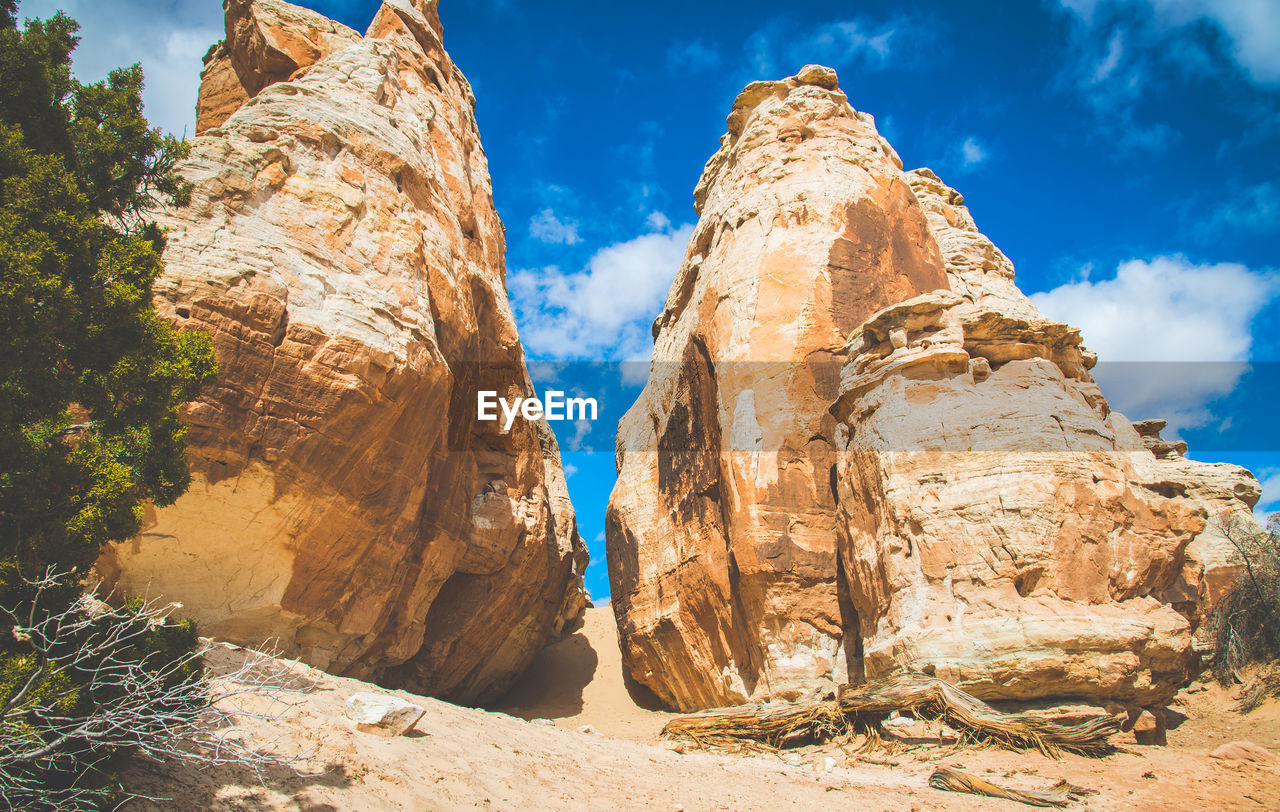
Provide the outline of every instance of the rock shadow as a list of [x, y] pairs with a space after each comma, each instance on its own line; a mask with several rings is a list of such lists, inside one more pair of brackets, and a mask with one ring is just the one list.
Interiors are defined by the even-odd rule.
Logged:
[[622, 674], [624, 685], [630, 697], [636, 706], [648, 711], [665, 712], [672, 712], [672, 708], [662, 701], [651, 689], [635, 680], [624, 667]]
[[486, 708], [525, 719], [544, 718], [554, 719], [574, 716], [583, 712], [583, 692], [594, 676], [599, 662], [598, 655], [585, 635], [579, 632], [558, 641], [539, 652], [529, 667], [505, 696]]
[[235, 787], [244, 791], [237, 794], [232, 805], [239, 810], [274, 810], [279, 808], [268, 793], [279, 793], [291, 799], [291, 808], [304, 812], [338, 812], [339, 808], [329, 803], [310, 802], [304, 797], [307, 788], [320, 787], [335, 789], [349, 787], [353, 782], [345, 765], [334, 764], [318, 774], [300, 774], [286, 766], [276, 766], [259, 770], [240, 764], [201, 766], [185, 764], [160, 764], [139, 760], [127, 771], [124, 782], [126, 790], [141, 797], [120, 807], [128, 812], [171, 812], [176, 809], [212, 809], [228, 807], [227, 789]]

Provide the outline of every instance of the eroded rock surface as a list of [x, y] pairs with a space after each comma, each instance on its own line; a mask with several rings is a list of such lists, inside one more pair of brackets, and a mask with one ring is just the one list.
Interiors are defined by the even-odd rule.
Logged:
[[1192, 626], [1233, 573], [1220, 527], [1233, 520], [1248, 523], [1258, 484], [1243, 468], [1191, 462], [1151, 424], [1134, 425], [1110, 409], [1089, 371], [1096, 361], [1074, 328], [1046, 319], [1016, 287], [1012, 263], [976, 227], [959, 194], [926, 168], [907, 173], [868, 117], [849, 107], [832, 71], [811, 66], [787, 81], [753, 83], [736, 100], [724, 139], [694, 194], [701, 220], [655, 329], [655, 353], [647, 388], [619, 426], [616, 485], [607, 524], [613, 604], [630, 673], [673, 707], [685, 710], [773, 697], [909, 670], [932, 672], [987, 698], [1080, 698], [1154, 705], [1168, 700], [1192, 666]]
[[[300, 46], [292, 31], [271, 29], [269, 19], [315, 19], [309, 11], [261, 0], [228, 5], [229, 33], [250, 19], [255, 52], [314, 62], [265, 84], [217, 127], [196, 138], [181, 172], [195, 184], [192, 205], [160, 216], [168, 232], [165, 275], [156, 286], [158, 309], [178, 325], [211, 333], [222, 366], [218, 384], [186, 411], [194, 486], [176, 505], [152, 513], [140, 537], [107, 551], [99, 566], [107, 578], [131, 592], [177, 599], [211, 636], [248, 644], [274, 639], [284, 652], [335, 673], [373, 679], [459, 701], [482, 701], [500, 695], [546, 641], [581, 615], [586, 552], [577, 531], [554, 436], [546, 426], [519, 420], [508, 434], [475, 418], [476, 389], [526, 395], [532, 390], [505, 289], [504, 239], [476, 126], [471, 88], [444, 50], [432, 0], [387, 0], [363, 38], [315, 23], [341, 41], [327, 54]], [[263, 56], [253, 69], [270, 74], [275, 63]]]
[[357, 32], [318, 13], [278, 0], [224, 0], [226, 39], [212, 47], [205, 57], [197, 103], [197, 134], [220, 125], [245, 102], [270, 84], [287, 80], [327, 55], [358, 41], [361, 37]]
[[831, 70], [812, 66], [790, 80], [752, 83], [735, 101], [720, 149], [707, 165], [694, 196], [701, 218], [655, 329], [655, 352], [648, 385], [619, 427], [617, 446], [619, 481], [611, 497], [607, 526], [612, 596], [626, 662], [633, 676], [673, 707], [688, 709], [739, 702], [766, 695], [787, 696], [845, 679], [841, 618], [836, 591], [836, 520], [829, 473], [836, 461], [829, 407], [837, 395], [838, 359], [850, 330], [880, 307], [947, 285], [944, 262], [892, 148], [877, 134], [870, 118], [851, 109]]
[[934, 291], [882, 309], [852, 334], [834, 413], [839, 420], [837, 477], [842, 571], [850, 599], [845, 628], [857, 652], [850, 672], [874, 677], [909, 669], [933, 673], [989, 698], [1078, 697], [1158, 706], [1183, 684], [1192, 663], [1191, 625], [1234, 573], [1221, 527], [1248, 520], [1258, 497], [1256, 480], [1240, 467], [1191, 462], [1176, 445], [1159, 440], [1160, 420], [1134, 425], [1111, 409], [1089, 373], [1097, 358], [1082, 347], [1078, 330], [1043, 317], [1013, 284], [1013, 265], [977, 230], [959, 195], [926, 169], [907, 174], [945, 257], [952, 291]]
[[219, 126], [249, 98], [248, 94], [235, 71], [226, 48], [226, 41], [219, 41], [204, 55], [196, 108], [196, 134], [200, 134], [211, 128]]

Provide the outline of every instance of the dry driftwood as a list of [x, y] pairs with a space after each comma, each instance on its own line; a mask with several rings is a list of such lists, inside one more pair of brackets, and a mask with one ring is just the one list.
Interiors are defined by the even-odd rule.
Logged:
[[929, 786], [940, 790], [969, 793], [984, 796], [1010, 800], [1041, 807], [1062, 807], [1074, 800], [1080, 800], [1089, 795], [1096, 794], [1096, 791], [1073, 785], [1064, 780], [1057, 783], [1045, 792], [1032, 792], [1002, 787], [970, 774], [947, 768], [939, 768], [929, 778]]
[[688, 740], [700, 746], [741, 747], [745, 741], [776, 748], [802, 740], [823, 741], [852, 730], [865, 730], [875, 735], [881, 722], [894, 710], [927, 720], [940, 720], [960, 733], [961, 737], [972, 744], [993, 743], [1012, 748], [1034, 749], [1055, 757], [1061, 750], [1099, 757], [1114, 750], [1108, 738], [1119, 730], [1119, 718], [1104, 718], [1074, 725], [1064, 725], [1030, 715], [1003, 713], [942, 680], [921, 676], [902, 676], [842, 689], [834, 700], [788, 704], [779, 703], [747, 705], [682, 716], [667, 723], [661, 734], [666, 738]]

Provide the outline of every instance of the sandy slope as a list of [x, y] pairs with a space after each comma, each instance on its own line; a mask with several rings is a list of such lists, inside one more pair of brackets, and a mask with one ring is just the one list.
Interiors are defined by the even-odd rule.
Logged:
[[[1043, 789], [1061, 778], [1099, 791], [1083, 809], [1280, 809], [1280, 770], [1213, 760], [1207, 754], [1220, 743], [1246, 738], [1280, 753], [1280, 704], [1273, 703], [1246, 717], [1232, 712], [1227, 691], [1209, 686], [1183, 696], [1187, 721], [1170, 733], [1171, 747], [1127, 747], [1128, 751], [1100, 761], [1068, 756], [1059, 762], [1035, 754], [965, 749], [914, 741], [893, 754], [850, 755], [834, 747], [806, 748], [777, 756], [752, 757], [673, 752], [657, 744], [657, 733], [669, 715], [638, 708], [624, 685], [611, 613], [604, 608], [589, 610], [584, 629], [545, 652], [503, 706], [507, 713], [468, 709], [395, 691], [428, 710], [412, 734], [392, 740], [355, 732], [342, 717], [343, 703], [352, 692], [381, 689], [292, 664], [316, 686], [284, 720], [268, 723], [245, 718], [242, 727], [281, 752], [315, 756], [304, 764], [323, 773], [312, 777], [270, 776], [261, 785], [252, 773], [232, 770], [136, 769], [132, 789], [173, 800], [133, 805], [138, 809], [191, 810], [218, 809], [365, 810], [398, 809], [674, 809], [697, 810], [854, 808], [860, 811], [911, 809], [1029, 809], [1019, 804], [941, 792], [927, 788], [927, 776], [938, 765], [958, 767], [1000, 783], [1025, 789]], [[230, 647], [218, 649], [212, 664], [223, 669], [244, 654]], [[515, 717], [552, 718], [554, 725], [531, 723]], [[588, 723], [605, 736], [580, 733], [577, 728]], [[824, 770], [827, 755], [837, 760], [835, 769]]]
[[674, 714], [645, 709], [656, 707], [656, 703], [643, 687], [628, 688], [624, 681], [616, 624], [611, 609], [605, 606], [587, 609], [583, 628], [577, 633], [545, 649], [535, 660], [518, 685], [495, 709], [524, 719], [551, 718], [557, 726], [575, 729], [588, 724], [605, 736], [649, 743], [657, 742], [662, 727]]
[[[247, 718], [242, 726], [281, 752], [316, 755], [302, 765], [325, 773], [311, 777], [294, 777], [281, 771], [260, 785], [250, 771], [225, 769], [202, 771], [184, 768], [135, 769], [130, 782], [131, 790], [165, 800], [131, 804], [132, 809], [179, 810], [304, 810], [589, 809], [816, 809], [856, 795], [870, 809], [904, 809], [919, 804], [920, 778], [876, 769], [838, 769], [828, 772], [792, 767], [775, 757], [748, 758], [700, 753], [682, 755], [661, 747], [528, 722], [505, 714], [461, 707], [393, 691], [428, 710], [411, 735], [390, 740], [354, 731], [343, 718], [343, 703], [350, 694], [372, 688], [363, 682], [333, 677], [295, 663], [294, 667], [315, 685], [285, 720], [266, 724]], [[210, 656], [214, 668], [227, 668], [244, 654], [226, 646]], [[954, 795], [938, 808], [972, 810], [986, 808], [970, 799]]]

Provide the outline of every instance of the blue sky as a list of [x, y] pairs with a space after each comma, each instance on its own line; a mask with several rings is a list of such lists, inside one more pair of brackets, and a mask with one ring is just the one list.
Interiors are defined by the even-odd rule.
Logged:
[[[927, 164], [963, 193], [979, 226], [1016, 263], [1019, 285], [1050, 315], [1083, 327], [1087, 344], [1106, 361], [1152, 363], [1141, 391], [1107, 391], [1132, 418], [1172, 414], [1197, 458], [1248, 463], [1268, 485], [1264, 503], [1280, 511], [1280, 446], [1270, 422], [1280, 351], [1280, 102], [1280, 3], [1263, 0], [1038, 0], [968, 4], [940, 2], [654, 2], [634, 4], [548, 0], [443, 0], [446, 47], [473, 84], [498, 207], [509, 232], [509, 288], [530, 357], [551, 360], [644, 361], [650, 348], [648, 326], [660, 308], [694, 218], [691, 193], [705, 160], [715, 151], [732, 98], [751, 79], [787, 77], [808, 61], [835, 66], [854, 107], [870, 112], [909, 168]], [[200, 55], [221, 33], [221, 12], [217, 0], [23, 0], [20, 13], [41, 16], [60, 6], [86, 24], [77, 71], [94, 79], [115, 63], [141, 60], [148, 78], [147, 109], [153, 120], [177, 132], [190, 127]], [[607, 595], [602, 536], [604, 506], [613, 481], [613, 423], [603, 417], [593, 427], [558, 426], [582, 532], [593, 551], [588, 584], [595, 596]], [[377, 6], [376, 0], [306, 0], [302, 3], [363, 31]], [[612, 417], [631, 405], [626, 392], [603, 408]]]

